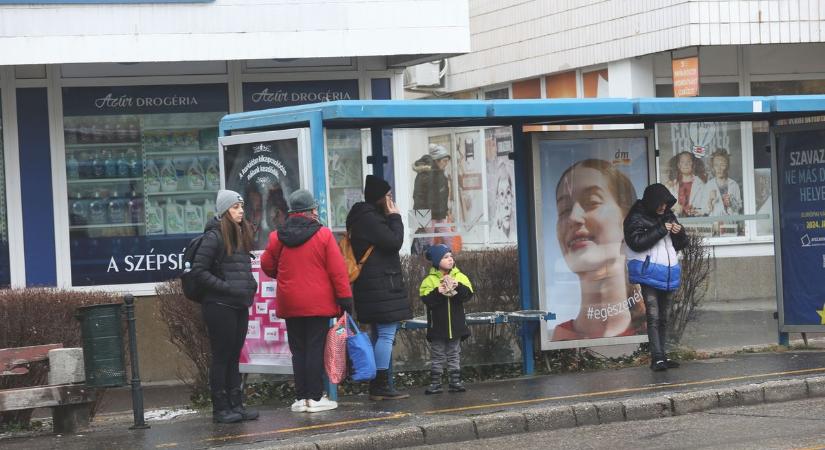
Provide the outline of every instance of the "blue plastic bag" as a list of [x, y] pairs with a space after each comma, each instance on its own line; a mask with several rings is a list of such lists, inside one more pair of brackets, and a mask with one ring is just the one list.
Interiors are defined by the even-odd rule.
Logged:
[[367, 334], [360, 331], [351, 316], [347, 314], [349, 323], [351, 327], [351, 333], [347, 338], [347, 353], [352, 363], [353, 372], [351, 377], [356, 382], [369, 381], [375, 378], [376, 374], [376, 367], [373, 346]]

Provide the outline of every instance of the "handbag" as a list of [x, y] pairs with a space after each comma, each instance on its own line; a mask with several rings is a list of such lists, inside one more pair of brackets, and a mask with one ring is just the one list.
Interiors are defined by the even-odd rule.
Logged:
[[347, 363], [346, 359], [347, 341], [348, 334], [346, 317], [348, 314], [344, 313], [333, 325], [329, 330], [326, 337], [324, 356], [324, 365], [329, 381], [334, 384], [339, 384], [346, 376]]
[[352, 376], [353, 381], [359, 382], [364, 381], [369, 381], [375, 378], [376, 374], [376, 367], [374, 353], [372, 344], [367, 334], [360, 331], [351, 316], [347, 314], [347, 319], [351, 329], [348, 333], [347, 342], [347, 350], [352, 366], [353, 371]]

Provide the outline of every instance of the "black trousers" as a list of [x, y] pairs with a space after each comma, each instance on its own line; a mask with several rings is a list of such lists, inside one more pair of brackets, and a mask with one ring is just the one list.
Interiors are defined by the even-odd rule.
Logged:
[[323, 382], [324, 368], [324, 355], [326, 336], [329, 329], [329, 317], [301, 317], [286, 319], [289, 347], [292, 354], [292, 360], [297, 400], [305, 399], [320, 400], [324, 390]]
[[210, 367], [210, 388], [213, 395], [222, 392], [241, 387], [241, 378], [239, 370], [239, 361], [241, 352], [247, 332], [248, 322], [248, 308], [236, 308], [214, 303], [207, 303], [202, 306], [203, 316], [208, 331], [212, 361]]
[[666, 360], [666, 343], [667, 313], [672, 293], [668, 291], [661, 290], [645, 285], [641, 285], [641, 291], [646, 307], [647, 331], [651, 356], [653, 362], [661, 360]]

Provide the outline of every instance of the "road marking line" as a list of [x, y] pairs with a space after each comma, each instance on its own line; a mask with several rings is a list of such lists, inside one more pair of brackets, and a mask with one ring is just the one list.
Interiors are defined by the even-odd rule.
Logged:
[[178, 443], [165, 443], [167, 444], [162, 444], [156, 445], [156, 448], [169, 448], [178, 446]]
[[[626, 388], [607, 391], [593, 392], [506, 402], [494, 403], [420, 412], [419, 415], [431, 415], [454, 412], [518, 405], [576, 398], [584, 398], [607, 395], [651, 391], [669, 388], [682, 387], [759, 378], [784, 375], [796, 375], [820, 372], [825, 372], [825, 368], [813, 368], [789, 371], [731, 377], [671, 384], [648, 386], [633, 388]], [[205, 439], [200, 442], [224, 441], [252, 437], [256, 437], [294, 432], [305, 431], [381, 421], [395, 420], [411, 416], [413, 413], [401, 412], [382, 417], [378, 417], [363, 419], [357, 419], [307, 426], [253, 433], [223, 436]], [[816, 450], [825, 450], [824, 447]]]

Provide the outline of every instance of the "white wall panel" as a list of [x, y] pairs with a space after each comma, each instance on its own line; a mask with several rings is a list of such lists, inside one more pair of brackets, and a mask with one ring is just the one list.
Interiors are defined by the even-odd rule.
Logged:
[[318, 0], [292, 0], [288, 2], [265, 0], [216, 0], [201, 4], [48, 5], [33, 7], [22, 5], [0, 5], [0, 61], [5, 65], [54, 63], [184, 61], [418, 54], [463, 53], [470, 50], [468, 0], [339, 0], [334, 2]]
[[712, 46], [820, 42], [820, 34], [825, 27], [825, 0], [497, 0], [470, 0], [469, 6], [472, 53], [451, 58], [447, 84], [450, 90], [460, 91], [532, 77], [691, 46]]

